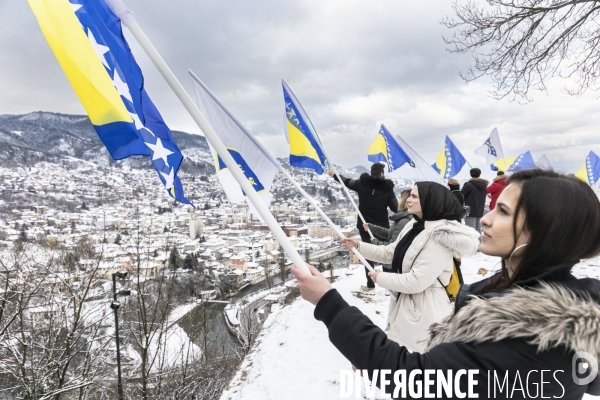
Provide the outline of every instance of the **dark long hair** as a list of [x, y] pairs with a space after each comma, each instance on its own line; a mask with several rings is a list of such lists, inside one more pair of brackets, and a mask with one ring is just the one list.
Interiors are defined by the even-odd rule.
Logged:
[[569, 263], [575, 263], [581, 259], [590, 258], [600, 253], [600, 201], [591, 188], [585, 183], [577, 178], [539, 169], [532, 169], [515, 173], [507, 180], [507, 186], [511, 184], [521, 185], [521, 193], [516, 206], [514, 215], [513, 230], [515, 243], [512, 251], [514, 251], [520, 232], [516, 225], [520, 215], [524, 215], [523, 231], [528, 232], [531, 238], [524, 250], [522, 260], [511, 279], [509, 280], [504, 259], [502, 271], [489, 279], [491, 283], [482, 289], [482, 293], [503, 290], [515, 282], [533, 278]]

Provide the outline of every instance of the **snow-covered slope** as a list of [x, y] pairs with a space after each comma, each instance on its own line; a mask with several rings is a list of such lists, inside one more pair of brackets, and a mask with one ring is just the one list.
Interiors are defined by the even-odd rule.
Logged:
[[[325, 325], [313, 319], [314, 306], [299, 298], [291, 305], [283, 308], [269, 317], [253, 351], [247, 356], [239, 370], [222, 396], [221, 400], [261, 400], [340, 399], [340, 369], [350, 370], [350, 364], [329, 341]], [[374, 323], [383, 328], [385, 323], [389, 299], [381, 287], [368, 294], [360, 292], [360, 285], [364, 283], [364, 271], [362, 266], [353, 266], [351, 270], [333, 285], [350, 304], [359, 307]], [[466, 283], [477, 281], [484, 277], [477, 272], [482, 268], [491, 271], [499, 267], [499, 259], [479, 254], [473, 257], [463, 259], [463, 275]], [[600, 259], [593, 259], [580, 264], [574, 268], [574, 275], [600, 278]], [[596, 400], [600, 397], [586, 396], [584, 400]]]

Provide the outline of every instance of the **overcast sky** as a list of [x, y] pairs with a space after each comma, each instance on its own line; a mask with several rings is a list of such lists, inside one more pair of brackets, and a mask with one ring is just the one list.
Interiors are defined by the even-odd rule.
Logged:
[[[285, 79], [307, 111], [333, 161], [344, 166], [367, 165], [367, 149], [383, 122], [394, 136], [399, 134], [427, 160], [433, 162], [441, 149], [445, 135], [449, 135], [472, 166], [485, 167], [485, 159], [472, 154], [494, 127], [498, 127], [505, 155], [516, 155], [531, 149], [535, 160], [545, 153], [557, 170], [575, 173], [591, 149], [600, 154], [600, 101], [597, 93], [589, 93], [580, 98], [571, 97], [560, 91], [567, 82], [558, 79], [551, 81], [549, 93], [534, 93], [534, 103], [522, 105], [505, 100], [497, 101], [488, 96], [489, 82], [483, 80], [465, 85], [458, 74], [469, 66], [470, 56], [447, 53], [442, 37], [450, 32], [438, 22], [452, 11], [447, 0], [412, 2], [393, 0], [310, 0], [294, 1], [256, 0], [246, 1], [216, 0], [129, 0], [125, 2], [135, 14], [139, 24], [191, 95], [194, 90], [186, 70], [190, 67], [238, 118], [277, 156], [288, 156], [282, 125], [283, 103], [280, 79]], [[20, 114], [39, 110], [66, 113], [85, 113], [44, 39], [33, 15], [24, 0], [0, 0], [0, 114]], [[130, 34], [125, 33], [145, 76], [146, 89], [171, 129], [201, 133]], [[412, 177], [414, 173], [407, 166], [393, 175]], [[468, 177], [468, 165], [459, 176]]]

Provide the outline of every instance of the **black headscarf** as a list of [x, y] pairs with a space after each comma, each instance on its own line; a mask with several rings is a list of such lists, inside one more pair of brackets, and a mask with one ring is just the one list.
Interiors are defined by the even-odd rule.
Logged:
[[424, 230], [425, 226], [425, 221], [435, 221], [443, 219], [452, 220], [459, 220], [463, 210], [462, 206], [460, 203], [448, 188], [438, 183], [425, 181], [416, 184], [418, 190], [420, 203], [422, 211], [422, 218], [414, 217], [415, 222], [410, 231], [407, 232], [395, 248], [392, 264], [392, 270], [398, 273], [402, 273], [402, 263], [408, 249], [418, 234]]

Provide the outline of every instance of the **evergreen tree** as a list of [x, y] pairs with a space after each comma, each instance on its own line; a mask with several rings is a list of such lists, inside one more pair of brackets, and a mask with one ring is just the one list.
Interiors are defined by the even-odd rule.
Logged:
[[323, 272], [325, 269], [325, 267], [323, 263], [321, 262], [320, 261], [317, 267], [317, 268], [319, 272]]
[[114, 244], [119, 245], [121, 244], [121, 237], [120, 233], [118, 233], [115, 239]]
[[190, 253], [187, 253], [183, 263], [183, 268], [185, 269], [194, 270], [198, 267], [198, 263], [197, 259], [194, 254]]
[[170, 253], [169, 262], [169, 268], [174, 269], [179, 268], [182, 264], [182, 260], [176, 247], [174, 245]]

